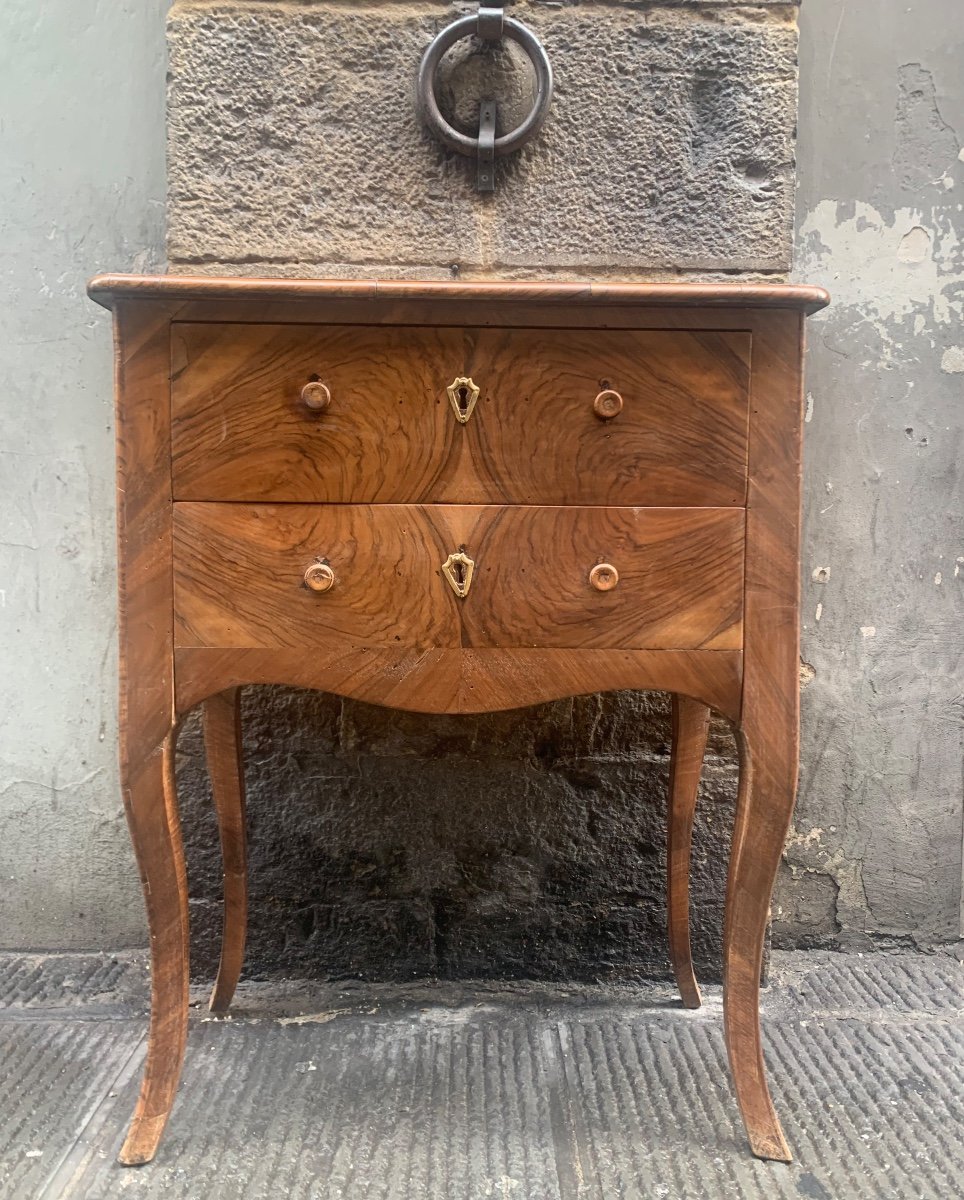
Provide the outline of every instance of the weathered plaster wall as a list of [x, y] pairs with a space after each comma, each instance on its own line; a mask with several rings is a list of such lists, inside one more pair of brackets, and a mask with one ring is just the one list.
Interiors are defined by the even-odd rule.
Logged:
[[168, 0], [5, 0], [0, 9], [0, 264], [5, 289], [0, 312], [0, 674], [0, 945], [74, 948], [145, 943], [143, 910], [117, 783], [111, 331], [108, 314], [85, 301], [85, 280], [99, 268], [153, 269], [164, 261], [164, 17]]
[[[170, 20], [169, 253], [174, 271], [338, 275], [632, 277], [781, 274], [790, 268], [797, 33], [795, 5], [600, 3], [513, 6], [543, 39], [556, 70], [557, 93], [549, 123], [537, 143], [501, 169], [497, 195], [478, 197], [469, 164], [444, 152], [421, 128], [413, 106], [417, 63], [432, 34], [464, 7], [441, 3], [182, 2]], [[483, 719], [408, 717], [335, 699], [253, 690], [247, 696], [253, 900], [250, 964], [254, 969], [379, 975], [624, 976], [666, 970], [663, 862], [668, 727], [662, 701], [634, 696], [596, 697]], [[695, 942], [702, 977], [718, 973], [725, 845], [733, 815], [733, 739], [719, 730], [707, 776], [695, 850]], [[181, 780], [186, 803], [198, 969], [211, 972], [219, 926], [219, 860], [196, 727], [183, 737]], [[440, 89], [451, 111], [472, 114], [485, 71], [512, 85], [504, 55], [482, 60], [460, 55]]]
[[802, 12], [797, 278], [826, 285], [835, 303], [809, 324], [803, 655], [816, 673], [804, 694], [801, 785], [795, 832], [779, 891], [778, 936], [782, 941], [866, 945], [896, 937], [930, 942], [960, 933], [962, 806], [964, 507], [962, 488], [964, 437], [964, 14], [953, 0], [882, 3], [877, 0], [807, 0]]
[[[797, 277], [829, 285], [836, 304], [812, 324], [808, 390], [804, 656], [807, 661], [800, 806], [777, 902], [776, 936], [788, 944], [944, 939], [958, 933], [961, 871], [961, 616], [961, 386], [962, 20], [957, 0], [807, 0], [802, 10]], [[595, 3], [523, 6], [552, 49], [560, 86], [552, 124], [487, 203], [469, 193], [465, 164], [444, 157], [413, 123], [410, 87], [420, 47], [454, 7], [442, 2], [179, 4], [172, 23], [171, 257], [176, 270], [276, 273], [659, 275], [784, 272], [790, 260], [795, 7], [782, 5]], [[168, 1], [9, 0], [1, 7], [0, 219], [9, 302], [2, 309], [3, 424], [0, 595], [5, 706], [0, 714], [0, 943], [36, 947], [144, 945], [147, 934], [116, 781], [111, 362], [108, 315], [83, 300], [83, 281], [97, 269], [151, 269], [163, 261], [164, 15]], [[399, 717], [326, 698], [253, 692], [247, 698], [255, 904], [253, 966], [377, 973], [621, 974], [663, 969], [661, 847], [668, 729], [659, 702], [599, 697], [481, 721]], [[732, 818], [733, 744], [718, 730], [696, 837], [697, 942], [704, 975], [715, 965], [722, 881], [714, 850]], [[218, 862], [195, 729], [185, 732], [182, 761], [200, 971], [211, 972], [217, 923]], [[451, 103], [473, 90], [465, 62], [453, 70]]]

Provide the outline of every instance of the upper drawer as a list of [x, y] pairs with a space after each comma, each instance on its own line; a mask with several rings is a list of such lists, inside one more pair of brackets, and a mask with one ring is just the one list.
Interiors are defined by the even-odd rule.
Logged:
[[[741, 506], [745, 499], [750, 334], [731, 332], [311, 326], [176, 323], [173, 327], [173, 481], [177, 500], [222, 500], [710, 506]], [[462, 377], [478, 386], [478, 400], [466, 423], [459, 422], [447, 389]], [[307, 382], [321, 382], [331, 395], [327, 408], [312, 411], [300, 398]], [[593, 404], [603, 391], [618, 392], [622, 409], [603, 420]]]

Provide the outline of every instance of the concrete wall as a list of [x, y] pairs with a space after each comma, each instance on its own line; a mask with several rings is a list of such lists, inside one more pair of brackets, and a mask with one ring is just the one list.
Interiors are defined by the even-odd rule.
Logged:
[[[204, 3], [181, 0], [171, 20], [170, 258], [176, 271], [424, 276], [782, 277], [790, 265], [797, 8], [777, 2], [517, 4], [549, 46], [559, 91], [544, 137], [504, 170], [497, 196], [480, 201], [465, 163], [448, 158], [419, 130], [411, 108], [415, 63], [430, 33], [458, 11], [448, 3]], [[827, 283], [837, 303], [811, 327], [807, 440], [804, 734], [800, 808], [777, 898], [775, 934], [784, 944], [876, 944], [891, 938], [944, 939], [958, 934], [961, 870], [960, 717], [960, 531], [961, 260], [952, 227], [960, 225], [961, 16], [955, 0], [806, 0], [801, 16], [797, 278]], [[0, 599], [7, 701], [0, 719], [0, 945], [43, 947], [143, 945], [147, 936], [115, 778], [112, 376], [107, 315], [83, 301], [83, 280], [98, 269], [151, 269], [162, 260], [164, 1], [8, 3], [0, 13], [4, 121], [0, 221], [13, 303], [3, 307], [4, 448]], [[668, 729], [659, 698], [597, 697], [488, 718], [424, 719], [300, 693], [251, 691], [246, 697], [254, 900], [251, 969], [373, 974], [608, 976], [663, 970], [661, 851]], [[732, 820], [734, 765], [730, 735], [715, 731], [695, 850], [696, 940], [702, 975], [715, 969], [723, 892], [717, 849]], [[211, 972], [218, 921], [218, 858], [196, 727], [183, 737], [181, 765], [199, 972]], [[464, 111], [480, 64], [462, 56], [444, 83], [452, 112]], [[518, 76], [498, 57], [487, 68], [511, 90]]]
[[896, 938], [929, 942], [958, 936], [960, 929], [962, 807], [961, 782], [964, 516], [962, 452], [964, 448], [964, 163], [964, 11], [953, 1], [806, 0], [802, 12], [798, 225], [795, 277], [828, 286], [835, 303], [809, 325], [803, 654], [816, 673], [804, 696], [801, 785], [795, 832], [780, 890], [780, 939], [864, 946]]
[[0, 314], [0, 679], [0, 946], [78, 947], [145, 944], [143, 908], [119, 796], [116, 763], [115, 577], [111, 338], [109, 316], [85, 301], [85, 279], [104, 266], [148, 271], [164, 263], [164, 0], [5, 0], [0, 9], [0, 265], [5, 286]]

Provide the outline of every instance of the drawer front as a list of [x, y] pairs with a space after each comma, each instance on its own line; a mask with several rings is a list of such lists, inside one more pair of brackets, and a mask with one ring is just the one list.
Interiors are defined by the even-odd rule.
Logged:
[[678, 649], [741, 649], [745, 512], [735, 509], [519, 508], [483, 509], [466, 547], [476, 563], [477, 578], [461, 607], [464, 646], [495, 647]]
[[175, 507], [175, 641], [178, 646], [329, 648], [340, 641], [393, 647], [739, 649], [742, 645], [744, 513], [735, 509], [634, 509], [620, 508], [366, 505], [258, 505], [179, 502]]
[[[177, 323], [172, 334], [173, 477], [175, 499], [327, 502], [736, 506], [745, 503], [750, 335], [738, 332], [512, 329], [234, 325]], [[459, 422], [447, 388], [466, 378], [478, 387], [478, 398], [466, 422]], [[307, 398], [326, 407], [312, 409], [301, 399], [304, 385], [314, 383]]]
[[[473, 345], [465, 372], [481, 387], [477, 417], [464, 426], [474, 477], [466, 482], [466, 500], [523, 504], [576, 504], [622, 506], [741, 506], [746, 497], [750, 336], [742, 333], [528, 329], [482, 331]], [[467, 494], [472, 483], [482, 489], [476, 496]]]
[[[172, 328], [172, 468], [175, 499], [358, 502], [381, 503], [432, 495], [458, 443], [445, 385], [453, 380], [463, 356], [460, 336], [452, 331], [399, 328], [176, 324]], [[320, 383], [332, 397], [325, 408], [310, 408], [302, 398], [302, 390], [310, 383]]]
[[[174, 578], [175, 646], [264, 647], [331, 647], [333, 641], [396, 647], [458, 647], [461, 640], [457, 597], [439, 582], [439, 565], [450, 552], [429, 511], [413, 506], [260, 505], [179, 503], [174, 505]], [[328, 565], [335, 580], [329, 589], [315, 592], [306, 581], [306, 572]], [[325, 582], [323, 570], [312, 582], [317, 586]]]

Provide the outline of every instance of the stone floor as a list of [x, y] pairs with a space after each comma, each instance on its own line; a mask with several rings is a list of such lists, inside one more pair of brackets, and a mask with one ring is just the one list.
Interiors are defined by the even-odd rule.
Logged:
[[132, 1197], [244, 1200], [397, 1198], [424, 1200], [633, 1200], [741, 1197], [840, 1199], [849, 1197], [953, 1200], [964, 1193], [964, 968], [949, 956], [775, 954], [763, 1015], [772, 1088], [797, 1160], [790, 1166], [757, 1162], [747, 1151], [725, 1069], [720, 991], [710, 988], [702, 1011], [685, 1012], [665, 984], [633, 990], [435, 985], [397, 987], [247, 984], [230, 1019], [211, 1019], [198, 994], [180, 1098], [155, 1163], [138, 1169], [122, 1169], [113, 1162], [135, 1095], [144, 1048], [147, 971], [142, 956], [0, 956], [0, 1196], [3, 1200]]

